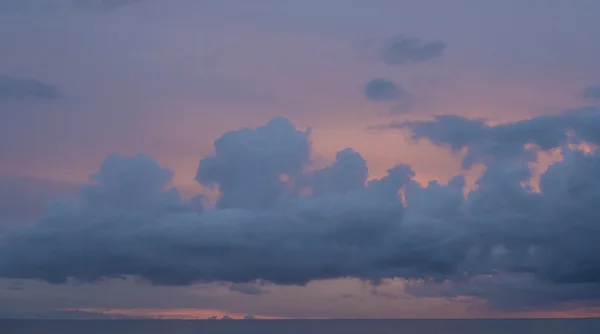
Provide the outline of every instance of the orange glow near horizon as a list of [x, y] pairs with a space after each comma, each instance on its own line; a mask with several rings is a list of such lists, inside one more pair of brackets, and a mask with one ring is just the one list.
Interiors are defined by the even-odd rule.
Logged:
[[[220, 319], [227, 316], [234, 320], [243, 320], [246, 314], [233, 313], [220, 310], [185, 308], [163, 309], [144, 308], [136, 309], [108, 309], [86, 308], [84, 309], [66, 309], [63, 311], [72, 311], [118, 317], [126, 317], [146, 319], [170, 319], [193, 320], [204, 320], [213, 317]], [[573, 318], [600, 318], [600, 307], [577, 307], [572, 309], [552, 311], [531, 311], [517, 312], [480, 314], [476, 316], [448, 317], [416, 317], [413, 319], [438, 319], [445, 318], [450, 319], [454, 318], [459, 319], [483, 319], [487, 318], [504, 319], [541, 319], [562, 318], [566, 319]], [[336, 319], [328, 317], [294, 318], [263, 315], [252, 315], [252, 317], [258, 320], [281, 320], [304, 319]]]
[[[232, 319], [242, 319], [248, 314], [241, 314], [226, 312], [220, 310], [185, 308], [163, 309], [144, 308], [136, 309], [107, 309], [85, 308], [83, 309], [68, 309], [64, 311], [75, 311], [93, 314], [100, 314], [110, 316], [155, 319], [187, 319], [191, 320], [202, 319], [208, 319], [215, 316], [220, 319], [226, 316], [230, 317]], [[272, 316], [258, 315], [252, 315], [252, 317], [262, 320], [284, 319], [285, 318]]]

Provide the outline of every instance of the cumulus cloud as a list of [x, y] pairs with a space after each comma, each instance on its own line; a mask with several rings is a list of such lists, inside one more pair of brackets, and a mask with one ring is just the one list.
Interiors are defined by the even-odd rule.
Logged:
[[386, 79], [376, 78], [366, 83], [364, 87], [364, 94], [367, 99], [373, 101], [396, 101], [402, 99], [407, 93], [399, 86], [392, 81]]
[[[362, 156], [349, 148], [339, 152], [332, 166], [309, 172], [307, 167], [312, 161], [308, 131], [299, 130], [287, 119], [279, 118], [255, 129], [246, 128], [225, 133], [215, 143], [215, 153], [200, 160], [197, 181], [219, 189], [221, 196], [215, 208], [204, 208], [194, 200], [184, 200], [170, 184], [172, 173], [148, 156], [110, 156], [76, 196], [55, 202], [37, 223], [12, 230], [0, 236], [0, 277], [43, 280], [61, 284], [73, 279], [86, 282], [115, 277], [138, 276], [160, 285], [184, 285], [196, 282], [229, 282], [234, 289], [247, 291], [247, 283], [266, 281], [278, 284], [305, 284], [311, 280], [351, 277], [377, 282], [392, 277], [410, 279], [437, 287], [453, 283], [451, 292], [438, 291], [435, 295], [455, 293], [485, 298], [500, 305], [500, 295], [480, 290], [500, 288], [524, 295], [530, 293], [520, 282], [499, 278], [527, 276], [531, 280], [560, 291], [560, 295], [548, 293], [545, 300], [533, 290], [530, 299], [542, 302], [578, 300], [589, 290], [588, 300], [600, 301], [591, 289], [600, 285], [599, 241], [600, 155], [596, 150], [587, 153], [566, 147], [568, 139], [596, 143], [600, 109], [587, 109], [491, 127], [479, 121], [454, 117], [395, 125], [412, 130], [414, 135], [454, 149], [466, 148], [474, 158], [485, 159], [487, 168], [474, 189], [464, 196], [465, 181], [460, 174], [444, 185], [432, 180], [426, 186], [416, 182], [410, 166], [402, 164], [392, 167], [384, 177], [367, 181], [368, 170]], [[522, 186], [531, 176], [523, 146], [533, 142], [542, 150], [562, 146], [564, 159], [554, 164], [541, 176], [539, 193]], [[482, 288], [458, 289], [457, 284], [492, 275]], [[413, 293], [435, 293], [416, 288]]]
[[0, 100], [18, 99], [37, 100], [53, 100], [62, 98], [63, 95], [59, 88], [53, 85], [45, 83], [35, 79], [16, 77], [5, 75], [0, 75]]
[[600, 100], [600, 85], [595, 85], [597, 86], [591, 86], [585, 89], [583, 93], [583, 97], [587, 99], [598, 100]]
[[395, 66], [422, 63], [431, 60], [440, 56], [447, 46], [447, 43], [440, 41], [433, 41], [425, 42], [420, 39], [403, 35], [400, 35], [386, 41], [381, 49], [380, 58], [381, 61], [388, 65]]

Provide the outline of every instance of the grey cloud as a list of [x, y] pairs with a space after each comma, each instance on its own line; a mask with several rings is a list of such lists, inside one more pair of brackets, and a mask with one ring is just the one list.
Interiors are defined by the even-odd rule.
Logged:
[[385, 64], [394, 66], [421, 63], [431, 60], [440, 56], [447, 46], [447, 43], [440, 41], [425, 42], [417, 38], [401, 35], [393, 38], [386, 42], [382, 48], [380, 58]]
[[[477, 163], [489, 164], [491, 159], [519, 159], [531, 161], [535, 158], [536, 149], [546, 151], [560, 147], [570, 142], [575, 143], [583, 141], [596, 144], [600, 144], [600, 136], [597, 130], [600, 126], [599, 108], [587, 107], [581, 109], [568, 111], [556, 116], [542, 116], [522, 121], [494, 126], [487, 126], [483, 120], [471, 120], [460, 116], [448, 115], [439, 116], [430, 121], [414, 121], [390, 124], [387, 128], [400, 129], [410, 129], [413, 140], [427, 139], [437, 146], [447, 147], [456, 152], [466, 149], [467, 153], [463, 161], [465, 168]], [[527, 148], [525, 144], [534, 144], [535, 148]]]
[[598, 100], [600, 100], [600, 85], [596, 85], [598, 86], [591, 86], [585, 89], [583, 93], [583, 97], [587, 99]]
[[503, 311], [546, 311], [567, 310], [574, 305], [579, 307], [594, 306], [599, 306], [600, 294], [597, 284], [566, 284], [558, 285], [546, 282], [541, 282], [530, 274], [511, 274], [501, 273], [493, 276], [485, 275], [458, 282], [449, 281], [439, 284], [422, 281], [414, 281], [406, 283], [404, 287], [406, 293], [413, 296], [424, 297], [436, 297], [455, 298], [463, 296], [475, 297], [488, 302], [488, 308]]
[[364, 87], [364, 94], [367, 99], [373, 101], [397, 101], [408, 95], [400, 86], [396, 85], [393, 81], [385, 79], [380, 78], [376, 78], [366, 83]]
[[39, 100], [53, 100], [62, 98], [63, 94], [58, 87], [30, 78], [23, 78], [4, 75], [0, 75], [0, 100], [18, 99]]
[[285, 184], [278, 179], [284, 175], [296, 180], [310, 161], [310, 144], [308, 139], [309, 131], [299, 131], [288, 119], [278, 118], [255, 130], [248, 128], [229, 132], [220, 137], [214, 144], [215, 148], [214, 155], [203, 158], [200, 162], [196, 177], [197, 181], [207, 186], [218, 185], [223, 195], [217, 204], [218, 208], [235, 208], [246, 209], [269, 208], [286, 192]]
[[[175, 188], [169, 186], [172, 173], [144, 154], [134, 157], [110, 156], [76, 197], [55, 202], [35, 225], [19, 227], [0, 236], [0, 277], [45, 280], [52, 283], [65, 283], [72, 279], [86, 282], [132, 274], [161, 285], [184, 285], [196, 282], [225, 282], [244, 285], [259, 280], [282, 284], [305, 284], [311, 280], [351, 277], [377, 282], [394, 276], [434, 283], [469, 281], [485, 275], [527, 275], [534, 281], [562, 292], [543, 299], [539, 291], [528, 291], [520, 281], [502, 281], [502, 289], [523, 293], [522, 303], [528, 303], [525, 294], [543, 304], [573, 300], [600, 301], [592, 289], [600, 284], [599, 210], [600, 194], [600, 153], [563, 149], [564, 159], [550, 167], [541, 177], [539, 194], [521, 186], [532, 178], [527, 162], [513, 146], [531, 141], [547, 149], [565, 142], [566, 131], [577, 139], [594, 142], [600, 111], [588, 109], [492, 127], [477, 121], [454, 117], [423, 123], [404, 124], [425, 138], [434, 137], [438, 143], [454, 148], [469, 147], [493, 138], [497, 145], [509, 145], [509, 149], [500, 149], [502, 159], [490, 159], [476, 189], [463, 196], [465, 180], [457, 175], [446, 186], [432, 180], [425, 187], [414, 181], [410, 165], [396, 165], [383, 178], [366, 181], [366, 161], [350, 148], [340, 152], [331, 166], [309, 173], [306, 168], [312, 160], [308, 132], [299, 130], [287, 119], [276, 119], [257, 129], [246, 128], [226, 133], [215, 142], [215, 154], [200, 160], [197, 179], [204, 184], [220, 188], [221, 196], [216, 208], [202, 208], [198, 203], [182, 199]], [[485, 291], [464, 292], [501, 304], [501, 296]], [[446, 125], [446, 121], [459, 127], [456, 131]], [[489, 155], [498, 152], [482, 150]]]

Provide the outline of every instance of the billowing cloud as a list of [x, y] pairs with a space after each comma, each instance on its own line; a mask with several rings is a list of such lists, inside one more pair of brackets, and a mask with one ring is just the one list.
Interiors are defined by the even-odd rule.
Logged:
[[402, 88], [392, 81], [390, 80], [380, 78], [376, 78], [366, 83], [364, 87], [364, 94], [367, 99], [373, 101], [397, 101], [401, 99], [407, 95], [407, 94]]
[[425, 42], [417, 38], [400, 35], [388, 40], [381, 49], [380, 60], [388, 65], [395, 66], [421, 63], [431, 60], [440, 56], [447, 46], [447, 43], [440, 41], [433, 41]]
[[[194, 200], [184, 200], [170, 184], [172, 173], [147, 156], [110, 156], [75, 197], [55, 202], [37, 223], [5, 233], [0, 240], [0, 277], [34, 279], [63, 284], [71, 279], [88, 282], [112, 277], [137, 276], [162, 285], [184, 285], [196, 282], [230, 282], [238, 289], [258, 280], [284, 285], [305, 284], [312, 280], [351, 277], [374, 281], [394, 277], [416, 280], [438, 287], [451, 284], [451, 290], [440, 290], [436, 293], [478, 296], [501, 306], [500, 295], [492, 293], [496, 286], [513, 293], [530, 294], [530, 300], [546, 304], [558, 301], [600, 302], [593, 289], [600, 284], [599, 210], [600, 195], [600, 153], [568, 149], [568, 141], [598, 142], [594, 130], [600, 117], [600, 109], [587, 109], [491, 127], [479, 121], [453, 117], [398, 125], [412, 130], [417, 138], [429, 138], [435, 143], [456, 149], [467, 148], [477, 159], [486, 157], [487, 170], [478, 181], [476, 188], [464, 196], [465, 181], [460, 174], [444, 185], [432, 180], [426, 187], [414, 181], [411, 167], [402, 163], [390, 169], [385, 177], [366, 181], [368, 173], [364, 158], [350, 148], [339, 152], [332, 166], [310, 172], [311, 153], [308, 131], [300, 131], [287, 119], [279, 118], [255, 129], [246, 128], [226, 133], [215, 142], [215, 153], [200, 160], [197, 181], [219, 188], [221, 196], [215, 208], [203, 208]], [[539, 193], [523, 186], [531, 177], [523, 147], [532, 142], [544, 150], [563, 147], [563, 160], [550, 166], [541, 177]], [[524, 289], [521, 281], [501, 278], [522, 276], [561, 292], [554, 294]], [[458, 284], [475, 280], [488, 276], [483, 288], [457, 289]], [[434, 293], [414, 288], [414, 294]]]
[[51, 100], [63, 98], [63, 94], [59, 88], [53, 85], [45, 83], [35, 79], [29, 78], [16, 77], [5, 75], [0, 75], [0, 100], [17, 99], [40, 100]]
[[587, 99], [598, 100], [600, 100], [600, 85], [595, 85], [597, 86], [591, 86], [585, 89], [583, 93], [583, 97]]

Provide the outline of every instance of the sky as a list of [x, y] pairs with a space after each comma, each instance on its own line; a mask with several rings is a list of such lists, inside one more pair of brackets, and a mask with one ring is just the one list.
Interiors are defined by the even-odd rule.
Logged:
[[463, 318], [492, 317], [587, 317], [600, 315], [600, 212], [596, 206], [600, 198], [600, 89], [598, 0], [490, 0], [329, 0], [325, 1], [225, 0], [0, 0], [0, 311], [0, 317], [115, 317], [204, 318], [212, 316], [279, 318]]

